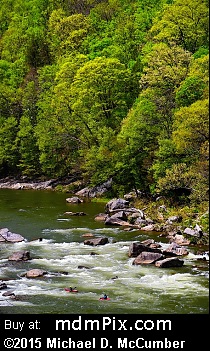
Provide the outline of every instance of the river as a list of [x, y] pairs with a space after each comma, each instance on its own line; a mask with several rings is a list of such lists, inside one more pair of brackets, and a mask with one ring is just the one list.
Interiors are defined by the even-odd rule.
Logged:
[[[131, 243], [152, 238], [164, 247], [168, 246], [168, 240], [153, 232], [144, 232], [139, 230], [125, 231], [121, 227], [107, 226], [95, 220], [95, 216], [104, 211], [105, 202], [86, 202], [79, 204], [70, 204], [65, 201], [69, 194], [57, 192], [40, 190], [18, 190], [0, 189], [0, 212], [1, 228], [7, 228], [12, 232], [21, 234], [26, 240], [19, 243], [0, 243], [0, 279], [6, 282], [8, 291], [14, 291], [16, 300], [1, 295], [6, 291], [0, 289], [0, 313], [9, 314], [113, 314], [209, 314], [209, 261], [200, 260], [196, 248], [188, 247], [189, 255], [185, 256], [183, 268], [158, 268], [152, 265], [146, 266], [136, 266], [132, 264], [133, 258], [128, 258], [128, 250]], [[87, 233], [92, 233], [95, 237], [104, 236], [109, 238], [109, 244], [94, 247], [83, 244]], [[8, 262], [8, 258], [14, 251], [25, 250], [30, 252], [31, 260], [24, 262]], [[44, 269], [48, 273], [40, 278], [29, 279], [23, 276], [26, 271], [34, 268]], [[65, 211], [84, 212], [86, 216], [68, 216]], [[74, 294], [66, 292], [64, 288], [69, 286], [76, 287], [79, 292]], [[110, 297], [109, 301], [98, 300], [104, 293]]]

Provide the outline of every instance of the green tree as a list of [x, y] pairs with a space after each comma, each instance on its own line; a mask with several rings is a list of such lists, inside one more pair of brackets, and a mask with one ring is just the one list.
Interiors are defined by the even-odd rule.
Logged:
[[72, 104], [73, 116], [82, 120], [86, 126], [86, 131], [91, 137], [93, 144], [97, 143], [98, 136], [101, 132], [101, 128], [104, 126], [111, 128], [117, 131], [123, 118], [126, 116], [128, 110], [132, 103], [132, 83], [130, 80], [130, 73], [128, 69], [116, 59], [102, 58], [96, 58], [83, 65], [77, 72], [75, 76], [74, 81], [71, 87]]
[[16, 117], [8, 117], [6, 120], [4, 117], [0, 117], [0, 165], [1, 175], [3, 176], [5, 175], [17, 173], [17, 166], [19, 158], [19, 154], [16, 145], [15, 140], [18, 128], [18, 124], [16, 119], [14, 118]]
[[171, 169], [173, 165], [173, 164], [177, 164], [185, 161], [184, 155], [180, 154], [176, 149], [176, 145], [171, 138], [169, 139], [160, 139], [158, 143], [158, 147], [154, 154], [154, 159], [150, 170], [152, 173], [154, 180], [157, 181], [165, 176], [166, 172], [167, 169]]
[[[160, 139], [158, 149], [155, 153], [155, 158], [151, 170], [156, 181], [158, 181], [165, 177], [167, 168], [169, 171], [174, 164], [184, 163], [189, 168], [192, 162], [196, 164], [196, 160], [202, 158], [198, 150], [205, 142], [205, 138], [196, 145], [193, 141], [196, 138], [200, 139], [198, 131], [195, 127], [196, 122], [198, 127], [200, 119], [200, 125], [203, 132], [207, 134], [205, 123], [207, 123], [207, 114], [205, 111], [205, 104], [203, 99], [208, 98], [208, 55], [203, 55], [197, 59], [192, 58], [187, 76], [181, 83], [179, 87], [175, 90], [176, 94], [176, 105], [177, 109], [174, 110], [172, 128], [172, 137], [169, 139]], [[203, 164], [206, 162], [204, 159]], [[186, 108], [180, 108], [181, 106]], [[200, 173], [196, 171], [195, 173]]]
[[54, 10], [51, 14], [49, 19], [48, 40], [51, 53], [51, 56], [56, 59], [64, 55], [68, 55], [72, 53], [72, 51], [79, 51], [81, 45], [88, 33], [90, 26], [89, 22], [88, 17], [82, 14], [76, 14], [69, 16], [65, 16], [65, 12], [61, 9], [57, 9], [59, 10]]
[[162, 137], [170, 138], [172, 130], [173, 120], [173, 114], [175, 107], [175, 91], [180, 85], [187, 75], [191, 59], [191, 55], [180, 47], [175, 45], [168, 46], [168, 45], [164, 43], [154, 44], [144, 58], [145, 65], [142, 77], [140, 81], [141, 87], [156, 106], [159, 116], [159, 123], [162, 128]]
[[160, 176], [157, 181], [157, 191], [170, 195], [177, 195], [181, 189], [190, 191], [188, 192], [189, 198], [198, 203], [199, 201], [207, 200], [209, 175], [209, 161], [209, 131], [208, 108], [208, 99], [203, 100], [199, 100], [187, 107], [182, 107], [175, 113], [174, 130], [172, 137], [172, 141], [176, 152], [177, 158], [173, 164], [168, 164], [168, 168], [165, 170], [165, 174]]
[[171, 4], [166, 5], [160, 17], [159, 16], [155, 19], [154, 24], [151, 29], [152, 34], [156, 40], [161, 41], [169, 42], [173, 41], [177, 44], [182, 46], [184, 49], [194, 53], [200, 46], [204, 45], [208, 45], [208, 4], [207, 0], [176, 0]]
[[148, 170], [151, 165], [153, 153], [157, 143], [157, 138], [160, 132], [158, 121], [159, 116], [155, 105], [148, 97], [141, 94], [139, 98], [129, 112], [126, 118], [123, 120], [121, 128], [117, 138], [118, 141], [116, 153], [116, 165], [115, 167], [116, 173], [114, 178], [116, 182], [123, 184], [127, 189], [134, 188], [146, 189], [148, 186]]
[[8, 29], [9, 23], [11, 19], [13, 11], [13, 6], [14, 0], [1, 0], [0, 15], [0, 36], [2, 36], [4, 32]]
[[209, 110], [209, 103], [208, 98], [204, 100], [199, 100], [187, 107], [183, 107], [178, 110], [175, 114], [174, 127], [174, 131], [172, 137], [176, 145], [177, 150], [181, 153], [185, 153], [192, 156], [193, 161], [199, 157], [199, 153], [202, 146], [205, 142], [209, 140], [209, 120], [208, 116]]
[[21, 173], [23, 175], [35, 177], [40, 175], [39, 158], [39, 152], [38, 148], [36, 144], [36, 139], [34, 133], [33, 125], [32, 125], [30, 117], [26, 116], [22, 116], [19, 125], [16, 139], [15, 144], [18, 149], [20, 154], [19, 159], [17, 166]]
[[186, 78], [180, 85], [176, 92], [176, 102], [177, 106], [188, 106], [197, 101], [208, 97], [209, 91], [209, 86], [208, 82], [209, 74], [209, 55], [206, 55], [199, 58], [192, 60], [190, 67], [189, 72]]
[[[83, 144], [87, 146], [80, 151], [85, 160], [83, 167], [84, 172], [94, 179], [96, 179], [95, 172], [98, 176], [98, 179], [105, 180], [103, 176], [113, 173], [113, 162], [111, 158], [113, 146], [114, 137], [120, 129], [120, 125], [122, 120], [126, 115], [132, 103], [132, 83], [130, 80], [131, 75], [128, 69], [116, 59], [106, 58], [97, 58], [84, 64], [77, 72], [74, 78], [74, 81], [71, 87], [71, 95], [72, 103], [71, 107], [74, 120], [78, 121]], [[91, 168], [91, 164], [95, 156], [95, 160]], [[112, 141], [109, 139], [112, 134]]]

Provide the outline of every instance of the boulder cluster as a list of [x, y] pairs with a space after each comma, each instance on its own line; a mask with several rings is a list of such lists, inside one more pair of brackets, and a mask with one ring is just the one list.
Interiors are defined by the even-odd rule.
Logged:
[[[152, 239], [139, 242], [132, 242], [128, 250], [128, 257], [133, 259], [132, 265], [150, 265], [152, 264], [159, 268], [182, 267], [184, 263], [183, 257], [189, 254], [186, 246], [190, 245], [190, 240], [186, 237], [193, 236], [201, 237], [203, 233], [200, 227], [193, 228], [186, 228], [183, 234], [175, 231], [171, 232], [166, 230], [166, 233], [160, 233], [169, 239], [169, 245], [166, 249], [162, 248], [161, 244], [156, 242]], [[94, 219], [98, 221], [103, 221], [105, 225], [120, 226], [125, 230], [138, 229], [142, 231], [161, 231], [151, 219], [146, 217], [143, 210], [132, 207], [128, 199], [112, 199], [106, 204], [104, 213], [99, 213]], [[0, 243], [12, 243], [24, 241], [26, 240], [21, 234], [13, 233], [7, 228], [2, 228], [0, 231]], [[110, 240], [106, 237], [94, 237], [94, 235], [88, 233], [82, 236], [87, 237], [84, 241], [84, 245], [96, 246], [110, 243]], [[26, 261], [31, 260], [30, 253], [29, 251], [16, 251], [8, 257], [8, 261]], [[48, 272], [41, 269], [32, 269], [20, 275], [23, 277], [30, 278], [42, 277], [48, 273]], [[75, 195], [73, 198], [67, 198], [66, 201], [70, 203], [81, 203], [84, 201]], [[174, 222], [179, 222], [180, 218], [178, 216], [174, 216], [167, 219], [166, 223], [169, 225]], [[9, 297], [15, 298], [15, 294], [11, 291], [6, 291], [1, 295]], [[82, 216], [86, 214], [83, 212], [66, 212], [67, 215], [73, 215]], [[7, 289], [7, 285], [3, 280], [0, 284], [0, 290]], [[209, 254], [207, 251], [203, 257], [204, 261]], [[79, 268], [90, 268], [85, 266], [79, 266]], [[167, 226], [164, 228], [171, 228]], [[39, 239], [41, 242], [42, 238]]]

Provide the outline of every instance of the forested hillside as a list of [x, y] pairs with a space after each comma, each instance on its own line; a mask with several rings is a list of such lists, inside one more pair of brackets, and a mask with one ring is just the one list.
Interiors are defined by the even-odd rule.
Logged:
[[84, 184], [94, 186], [112, 178], [114, 191], [117, 196], [134, 188], [152, 194], [179, 195], [187, 201], [200, 203], [208, 200], [208, 149], [209, 143], [208, 92], [208, 0], [33, 0], [0, 0], [0, 177], [19, 176], [50, 178], [67, 177], [83, 180]]

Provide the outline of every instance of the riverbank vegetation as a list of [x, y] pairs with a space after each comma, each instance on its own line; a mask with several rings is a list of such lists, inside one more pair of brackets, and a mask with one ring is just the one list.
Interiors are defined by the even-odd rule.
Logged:
[[134, 188], [152, 196], [162, 196], [170, 202], [170, 208], [189, 208], [190, 213], [197, 212], [204, 214], [208, 210], [209, 168], [208, 159], [209, 135], [208, 100], [208, 0], [202, 0], [51, 0], [2, 0], [0, 12], [0, 77], [0, 170], [1, 178], [8, 176], [22, 176], [32, 179], [68, 178], [89, 186], [95, 186], [112, 178], [112, 196], [120, 196]]

